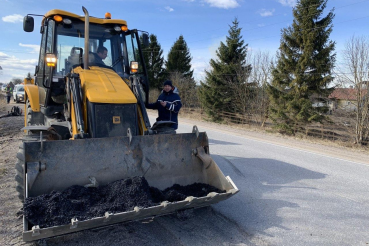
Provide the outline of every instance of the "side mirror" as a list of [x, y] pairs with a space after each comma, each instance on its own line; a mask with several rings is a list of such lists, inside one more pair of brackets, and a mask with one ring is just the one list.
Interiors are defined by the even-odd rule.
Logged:
[[34, 18], [30, 16], [29, 17], [28, 15], [24, 17], [23, 24], [23, 28], [25, 32], [33, 32], [34, 28]]
[[150, 46], [149, 45], [149, 36], [145, 33], [142, 34], [143, 40], [143, 45], [146, 47]]

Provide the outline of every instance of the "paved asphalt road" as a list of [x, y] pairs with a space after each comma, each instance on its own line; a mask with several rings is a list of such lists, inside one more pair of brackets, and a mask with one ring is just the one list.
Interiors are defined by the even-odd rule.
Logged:
[[[188, 246], [201, 245], [273, 246], [324, 245], [340, 246], [349, 245], [369, 245], [369, 162], [362, 158], [363, 163], [348, 161], [343, 157], [339, 159], [323, 154], [324, 150], [317, 152], [303, 150], [294, 146], [288, 147], [279, 143], [272, 143], [271, 139], [242, 136], [236, 133], [223, 131], [219, 128], [211, 128], [198, 124], [199, 130], [207, 132], [209, 138], [211, 155], [225, 175], [230, 176], [239, 189], [239, 193], [229, 199], [208, 208], [196, 209], [189, 218], [183, 220], [173, 215], [159, 217], [150, 223], [134, 222], [89, 230], [60, 237], [41, 241], [39, 245], [74, 245], [78, 246], [95, 245], [161, 245], [184, 245]], [[192, 132], [192, 125], [180, 120], [179, 132]], [[154, 123], [154, 117], [150, 117], [151, 122]]]
[[[198, 126], [200, 131], [206, 131], [209, 138], [211, 155], [226, 176], [230, 176], [240, 190], [236, 196], [213, 206], [214, 210], [232, 222], [248, 235], [249, 244], [256, 245], [288, 245], [292, 246], [303, 245], [369, 245], [369, 163], [359, 163], [302, 150], [270, 143], [267, 141], [238, 136], [237, 134]], [[192, 124], [181, 123], [178, 132], [192, 132]]]

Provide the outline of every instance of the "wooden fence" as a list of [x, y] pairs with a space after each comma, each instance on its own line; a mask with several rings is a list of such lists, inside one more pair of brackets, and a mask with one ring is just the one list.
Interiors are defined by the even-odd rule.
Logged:
[[[347, 127], [341, 124], [335, 123], [326, 124], [324, 125], [319, 123], [314, 125], [296, 127], [295, 134], [301, 136], [306, 137], [310, 137], [328, 140], [329, 141], [336, 141], [350, 144], [354, 144], [355, 138], [353, 131], [354, 126]], [[256, 128], [260, 129], [273, 131], [274, 124], [271, 120], [267, 119], [263, 119], [260, 115], [244, 114], [225, 112], [219, 112], [218, 115], [221, 119], [220, 123], [230, 125], [235, 125], [240, 126], [246, 128]], [[210, 121], [210, 119], [203, 110], [191, 108], [192, 109], [185, 108], [181, 108], [181, 114], [195, 117], [202, 120]], [[364, 141], [362, 145], [368, 145], [368, 141]]]

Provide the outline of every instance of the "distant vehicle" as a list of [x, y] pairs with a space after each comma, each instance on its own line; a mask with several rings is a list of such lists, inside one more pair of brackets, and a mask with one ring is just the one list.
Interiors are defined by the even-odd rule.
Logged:
[[13, 100], [15, 103], [16, 99], [15, 101], [16, 95], [17, 87], [21, 86], [18, 84], [19, 85], [15, 85], [13, 89], [12, 96], [13, 96]]
[[1, 87], [1, 91], [4, 92], [7, 85], [8, 84], [3, 84]]
[[24, 85], [17, 85], [14, 87], [13, 94], [13, 100], [18, 103], [20, 102], [24, 102], [25, 101], [24, 98], [25, 98], [24, 93]]

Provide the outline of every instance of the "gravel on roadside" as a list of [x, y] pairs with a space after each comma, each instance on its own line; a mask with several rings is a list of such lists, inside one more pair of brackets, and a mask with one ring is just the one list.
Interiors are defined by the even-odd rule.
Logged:
[[[21, 129], [24, 125], [24, 115], [20, 116], [15, 116], [0, 118], [0, 219], [0, 245], [32, 245], [32, 244], [23, 242], [21, 235], [23, 226], [22, 214], [20, 210], [22, 206], [22, 204], [18, 198], [15, 188], [16, 187], [16, 183], [14, 179], [16, 173], [15, 170], [16, 156], [23, 134]], [[0, 93], [0, 115], [5, 115], [10, 111], [13, 106], [17, 106], [24, 110], [24, 104], [16, 104], [11, 100], [11, 104], [6, 104], [5, 94]]]

